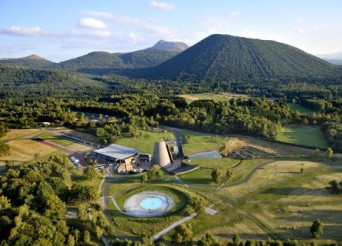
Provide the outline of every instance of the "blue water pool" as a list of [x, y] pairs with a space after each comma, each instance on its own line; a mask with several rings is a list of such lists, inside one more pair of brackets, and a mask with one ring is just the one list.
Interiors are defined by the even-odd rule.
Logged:
[[140, 206], [145, 209], [157, 209], [164, 205], [165, 202], [160, 198], [156, 197], [149, 197], [144, 199], [140, 202]]

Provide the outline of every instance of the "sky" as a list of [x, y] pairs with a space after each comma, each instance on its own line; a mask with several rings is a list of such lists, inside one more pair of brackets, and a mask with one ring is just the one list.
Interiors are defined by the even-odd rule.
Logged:
[[124, 52], [142, 49], [153, 46], [158, 40], [181, 41], [191, 46], [212, 34], [226, 34], [245, 37], [279, 41], [299, 48], [314, 55], [323, 54], [342, 54], [342, 0], [336, 0], [0, 0], [0, 58], [14, 58], [36, 54], [50, 60], [57, 62], [83, 55], [93, 51]]

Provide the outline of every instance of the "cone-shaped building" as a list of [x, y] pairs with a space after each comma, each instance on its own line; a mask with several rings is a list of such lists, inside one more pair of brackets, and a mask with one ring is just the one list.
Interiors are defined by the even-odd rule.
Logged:
[[172, 161], [172, 156], [168, 146], [165, 141], [161, 141], [163, 142], [155, 142], [154, 147], [152, 160], [152, 164], [159, 164], [162, 168], [166, 169], [170, 168], [173, 160]]

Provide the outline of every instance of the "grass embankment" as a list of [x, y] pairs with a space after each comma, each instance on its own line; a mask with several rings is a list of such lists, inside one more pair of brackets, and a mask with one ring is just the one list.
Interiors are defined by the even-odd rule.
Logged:
[[174, 137], [173, 133], [167, 132], [153, 132], [149, 131], [139, 130], [138, 135], [139, 136], [133, 137], [126, 137], [120, 138], [117, 142], [117, 144], [133, 148], [138, 150], [142, 153], [148, 153], [152, 154], [153, 153], [154, 143], [157, 142], [165, 140], [170, 140], [174, 139]]
[[298, 125], [290, 125], [292, 126], [287, 126], [282, 128], [281, 132], [276, 136], [276, 140], [305, 146], [322, 148], [326, 148], [327, 144], [324, 138], [324, 136], [319, 127], [314, 126]]

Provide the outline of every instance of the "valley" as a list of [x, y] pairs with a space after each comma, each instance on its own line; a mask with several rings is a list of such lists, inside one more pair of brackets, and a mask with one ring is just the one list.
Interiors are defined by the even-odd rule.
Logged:
[[[181, 42], [158, 41], [154, 46], [130, 52], [117, 52], [95, 51], [57, 64], [35, 55], [17, 59], [0, 59], [0, 225], [1, 243], [11, 245], [164, 245], [304, 245], [334, 245], [342, 240], [341, 222], [342, 84], [341, 68], [289, 45], [273, 41], [214, 34], [190, 47]], [[309, 229], [316, 223], [324, 225], [318, 237]], [[152, 198], [151, 208], [145, 208], [140, 203]], [[147, 216], [155, 208], [157, 216]], [[44, 230], [38, 231], [39, 223]], [[157, 199], [161, 204], [152, 204]]]

